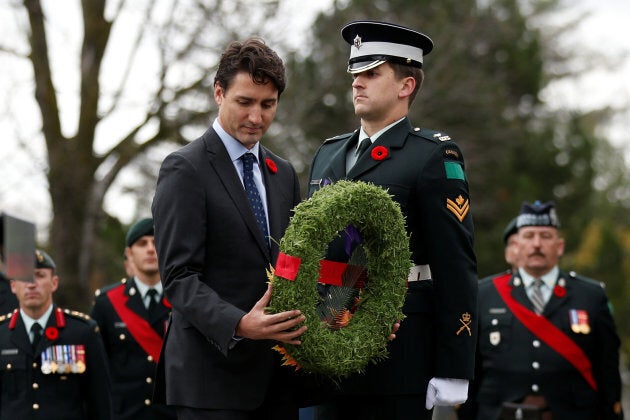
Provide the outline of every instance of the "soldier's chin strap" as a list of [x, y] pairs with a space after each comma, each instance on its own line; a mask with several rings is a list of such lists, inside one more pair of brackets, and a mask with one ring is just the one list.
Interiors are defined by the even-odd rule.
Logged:
[[510, 284], [511, 274], [504, 274], [493, 279], [493, 283], [499, 294], [510, 310], [523, 325], [538, 338], [544, 342], [576, 368], [593, 390], [597, 391], [597, 385], [593, 376], [591, 362], [584, 353], [582, 349], [563, 332], [544, 317], [537, 314], [515, 300], [511, 295], [512, 287]]

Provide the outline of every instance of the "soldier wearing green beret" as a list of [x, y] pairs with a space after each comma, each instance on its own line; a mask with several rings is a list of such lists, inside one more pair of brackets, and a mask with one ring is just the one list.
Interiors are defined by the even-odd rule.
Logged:
[[111, 407], [109, 370], [103, 345], [97, 324], [86, 315], [75, 311], [61, 309], [53, 303], [53, 294], [59, 286], [59, 278], [56, 274], [54, 261], [46, 252], [37, 250], [33, 281], [11, 280], [11, 289], [19, 301], [19, 308], [7, 316], [0, 316], [0, 419], [22, 419], [33, 418], [75, 420], [111, 419]]
[[125, 259], [130, 275], [119, 282], [96, 291], [94, 303], [91, 314], [100, 326], [110, 364], [113, 386], [113, 399], [114, 419], [145, 420], [176, 419], [175, 409], [162, 404], [155, 404], [152, 399], [155, 369], [160, 356], [164, 334], [171, 308], [164, 297], [158, 269], [158, 263], [154, 240], [153, 218], [145, 218], [133, 223], [126, 236]]

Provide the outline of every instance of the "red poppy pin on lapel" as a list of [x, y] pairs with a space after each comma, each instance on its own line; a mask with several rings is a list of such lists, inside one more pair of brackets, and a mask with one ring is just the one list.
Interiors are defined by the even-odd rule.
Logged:
[[371, 154], [372, 159], [379, 161], [386, 159], [389, 153], [387, 148], [383, 146], [377, 146], [372, 149]]
[[266, 158], [265, 161], [266, 164], [271, 173], [277, 173], [277, 167], [274, 161], [269, 158]]
[[50, 326], [52, 327], [47, 327], [45, 330], [45, 335], [47, 339], [53, 341], [57, 339], [59, 335], [59, 333], [58, 328]]

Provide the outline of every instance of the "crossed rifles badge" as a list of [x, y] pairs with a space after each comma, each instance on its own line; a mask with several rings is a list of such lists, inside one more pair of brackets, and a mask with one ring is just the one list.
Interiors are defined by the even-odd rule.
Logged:
[[460, 335], [463, 331], [467, 331], [470, 337], [472, 334], [470, 327], [471, 320], [471, 316], [468, 312], [464, 312], [459, 320], [459, 321], [462, 325], [458, 330], [455, 335]]

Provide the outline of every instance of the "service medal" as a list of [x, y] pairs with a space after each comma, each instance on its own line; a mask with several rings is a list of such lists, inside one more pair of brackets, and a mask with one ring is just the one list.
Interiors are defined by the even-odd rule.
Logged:
[[591, 330], [589, 322], [588, 314], [586, 310], [570, 309], [569, 314], [571, 329], [574, 333], [579, 334], [589, 334]]

